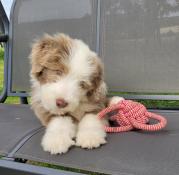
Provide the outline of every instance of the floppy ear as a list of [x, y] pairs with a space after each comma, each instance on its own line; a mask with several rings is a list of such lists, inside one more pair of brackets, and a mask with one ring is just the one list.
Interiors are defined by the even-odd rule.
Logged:
[[71, 38], [67, 35], [63, 34], [59, 33], [61, 34], [58, 34], [51, 36], [47, 34], [45, 34], [43, 38], [40, 40], [36, 42], [35, 47], [41, 52], [43, 53], [41, 54], [47, 54], [52, 51], [53, 52], [57, 53], [61, 58], [66, 56], [70, 55], [70, 51], [72, 46], [72, 42]]
[[99, 86], [103, 78], [103, 67], [102, 63], [98, 62], [97, 62], [93, 65], [95, 66], [95, 70], [91, 76], [90, 80], [93, 87], [94, 92]]
[[53, 36], [47, 34], [43, 34], [45, 35], [39, 40], [35, 41], [35, 43], [33, 45], [32, 49], [35, 49], [33, 48], [40, 50], [38, 51], [42, 51], [44, 53], [48, 52], [48, 49], [51, 49], [56, 47], [57, 43]]
[[34, 41], [33, 45], [32, 43], [32, 48], [31, 52], [30, 57], [33, 63], [34, 60], [37, 60], [37, 62], [40, 62], [42, 57], [48, 53], [50, 49], [51, 50], [53, 48], [55, 48], [57, 44], [54, 38], [51, 36], [47, 34], [45, 34], [44, 37], [38, 40]]
[[90, 79], [92, 87], [90, 91], [89, 91], [87, 95], [93, 100], [96, 101], [104, 100], [106, 98], [107, 88], [105, 82], [104, 84], [103, 76], [104, 74], [103, 65], [99, 58], [95, 58], [93, 64], [94, 68], [95, 67], [94, 71], [91, 76]]
[[48, 50], [53, 50], [57, 47], [57, 43], [55, 39], [51, 36], [47, 34], [45, 34], [43, 38], [35, 41], [32, 45], [32, 48], [30, 56], [31, 64], [32, 68], [31, 66], [31, 73], [35, 75], [36, 74], [40, 74], [40, 73], [43, 69], [45, 64], [47, 61], [45, 57], [50, 51]]
[[107, 91], [107, 87], [104, 81], [102, 81], [98, 87], [93, 93], [93, 97], [95, 102], [102, 102], [106, 103], [106, 97]]
[[70, 54], [72, 44], [72, 40], [67, 36], [63, 34], [60, 34], [52, 36], [46, 34], [42, 39], [38, 40], [33, 44], [32, 48], [31, 57], [32, 64], [33, 66], [33, 62], [37, 63], [42, 66], [48, 68], [52, 70], [58, 70], [63, 68], [64, 67], [62, 64], [66, 58], [67, 60]]
[[46, 39], [41, 39], [43, 40], [38, 40], [33, 43], [31, 51], [29, 58], [30, 58], [31, 68], [31, 74], [35, 76], [38, 80], [39, 78], [42, 74], [44, 68], [42, 64], [41, 63], [42, 59], [45, 54], [45, 52], [48, 45], [49, 47], [49, 41], [46, 41]]

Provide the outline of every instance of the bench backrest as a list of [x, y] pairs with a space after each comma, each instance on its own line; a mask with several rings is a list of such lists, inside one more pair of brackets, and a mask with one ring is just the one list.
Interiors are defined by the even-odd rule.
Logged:
[[[29, 61], [28, 56], [30, 52], [30, 45], [34, 39], [40, 37], [45, 33], [54, 34], [52, 33], [62, 32], [66, 33], [73, 37], [82, 39], [89, 45], [91, 49], [98, 52], [105, 64], [105, 77], [110, 91], [114, 92], [149, 93], [153, 94], [158, 93], [167, 93], [166, 99], [179, 99], [177, 96], [170, 95], [179, 93], [179, 25], [178, 4], [173, 4], [169, 1], [163, 2], [156, 0], [147, 1], [147, 0], [134, 1], [130, 0], [53, 0], [16, 0], [11, 11], [10, 34], [10, 50], [11, 48], [10, 61], [11, 67], [9, 73], [10, 80], [9, 93], [28, 92], [30, 88], [29, 83]], [[145, 96], [139, 96], [143, 98]]]

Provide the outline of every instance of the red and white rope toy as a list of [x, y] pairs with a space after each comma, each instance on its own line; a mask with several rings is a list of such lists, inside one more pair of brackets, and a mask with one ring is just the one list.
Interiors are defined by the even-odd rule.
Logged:
[[[114, 103], [100, 112], [98, 115], [100, 119], [104, 118], [106, 115], [107, 114], [113, 111], [114, 111], [118, 112], [110, 118], [110, 120], [115, 121], [116, 121], [119, 126], [115, 127], [105, 126], [105, 131], [108, 132], [120, 132], [129, 131], [135, 128], [138, 129], [149, 131], [156, 131], [160, 130], [166, 126], [167, 122], [167, 120], [163, 117], [157, 114], [150, 112], [148, 112], [145, 106], [140, 103], [130, 100], [121, 99], [118, 103], [114, 104]], [[150, 118], [151, 118], [156, 120], [160, 122], [156, 124], [146, 124], [148, 123]]]

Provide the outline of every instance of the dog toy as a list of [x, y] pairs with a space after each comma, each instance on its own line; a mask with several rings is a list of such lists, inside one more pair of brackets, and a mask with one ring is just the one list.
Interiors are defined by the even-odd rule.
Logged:
[[[111, 116], [110, 119], [112, 121], [116, 122], [118, 126], [116, 127], [105, 126], [105, 131], [108, 132], [120, 132], [129, 131], [133, 129], [139, 129], [147, 131], [156, 131], [160, 130], [166, 126], [167, 122], [167, 120], [163, 117], [157, 114], [150, 112], [148, 112], [145, 106], [140, 103], [131, 100], [127, 100], [123, 99], [122, 100], [115, 104], [113, 104], [101, 111], [98, 115], [99, 118], [101, 119], [105, 117], [108, 114], [115, 111], [116, 112], [118, 112], [116, 114]], [[148, 124], [150, 118], [159, 121], [158, 123], [154, 124]]]

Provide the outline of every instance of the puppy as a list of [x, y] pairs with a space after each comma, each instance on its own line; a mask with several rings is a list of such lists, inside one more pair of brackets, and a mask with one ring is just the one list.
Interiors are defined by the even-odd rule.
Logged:
[[57, 34], [52, 36], [47, 35], [33, 43], [30, 57], [31, 63], [31, 70], [30, 74], [31, 80], [31, 102], [32, 108], [38, 118], [46, 128], [41, 144], [44, 150], [49, 152], [52, 154], [63, 153], [67, 152], [72, 145], [76, 145], [81, 147], [90, 149], [98, 147], [106, 142], [105, 138], [106, 134], [104, 130], [104, 121], [98, 120], [97, 113], [105, 107], [107, 102], [106, 96], [107, 90], [103, 77], [103, 66], [101, 61], [98, 57], [97, 54], [90, 50], [86, 44], [80, 40], [71, 38], [64, 34]]

